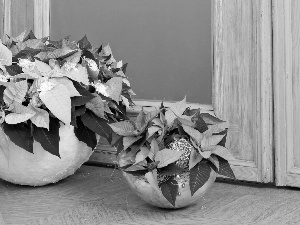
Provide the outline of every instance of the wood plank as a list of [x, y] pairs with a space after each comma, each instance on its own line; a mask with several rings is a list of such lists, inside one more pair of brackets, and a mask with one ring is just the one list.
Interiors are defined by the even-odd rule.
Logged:
[[[230, 1], [214, 0], [214, 7], [214, 74], [213, 81], [214, 85], [213, 104], [214, 109], [217, 116], [227, 121], [235, 127], [240, 128], [229, 132], [227, 146], [233, 151], [238, 163], [245, 161], [251, 161], [256, 165], [257, 169], [256, 180], [263, 182], [271, 182], [273, 179], [272, 121], [272, 85], [271, 16], [271, 0], [256, 0], [242, 1], [234, 0]], [[252, 170], [252, 166], [248, 169]]]
[[4, 0], [0, 0], [0, 39], [2, 39], [3, 41], [4, 29], [3, 31], [4, 27]]
[[11, 0], [4, 0], [4, 20], [3, 24], [4, 22], [3, 29], [3, 42], [6, 42], [7, 38], [6, 34], [7, 35], [11, 35]]
[[300, 109], [299, 105], [300, 95], [300, 81], [299, 77], [300, 65], [299, 67], [300, 59], [300, 21], [299, 23], [300, 6], [299, 1], [289, 0], [288, 1], [280, 0], [274, 2], [273, 12], [274, 24], [273, 22], [274, 38], [274, 106], [275, 145], [275, 152], [276, 156], [275, 160], [276, 174], [276, 184], [282, 186], [295, 186], [300, 187], [300, 156], [299, 152], [300, 148], [300, 143], [299, 139], [300, 129], [299, 130], [300, 121], [298, 113]]
[[50, 0], [34, 0], [34, 32], [37, 38], [39, 38], [46, 37], [50, 35]]

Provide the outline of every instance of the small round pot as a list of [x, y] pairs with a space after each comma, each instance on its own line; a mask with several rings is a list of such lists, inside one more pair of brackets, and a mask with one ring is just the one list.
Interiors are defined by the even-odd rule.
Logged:
[[123, 175], [128, 183], [130, 187], [136, 195], [148, 203], [157, 207], [164, 208], [181, 208], [189, 205], [197, 201], [210, 189], [216, 178], [216, 173], [212, 170], [209, 177], [208, 181], [191, 196], [189, 180], [183, 182], [179, 182], [178, 189], [178, 194], [176, 198], [175, 205], [174, 207], [163, 195], [162, 192], [155, 189], [145, 180], [122, 171]]
[[9, 182], [22, 185], [39, 186], [45, 185], [50, 183], [54, 183], [74, 173], [82, 164], [88, 160], [92, 153], [92, 149], [85, 144], [85, 143], [78, 140], [74, 133], [74, 126], [69, 126], [61, 125], [59, 129], [60, 141], [59, 146], [60, 158], [51, 154], [45, 150], [43, 148], [39, 142], [34, 141], [33, 146], [33, 150], [34, 154], [30, 153], [11, 142], [10, 143], [9, 155], [8, 159], [0, 149], [0, 178]]

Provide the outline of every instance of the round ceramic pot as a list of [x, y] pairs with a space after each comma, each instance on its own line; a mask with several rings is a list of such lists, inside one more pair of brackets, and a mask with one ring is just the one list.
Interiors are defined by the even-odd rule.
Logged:
[[136, 195], [148, 203], [157, 207], [164, 208], [181, 208], [189, 205], [197, 201], [210, 189], [216, 178], [216, 173], [212, 169], [210, 176], [208, 180], [202, 187], [198, 189], [196, 193], [192, 197], [190, 190], [189, 179], [178, 183], [178, 194], [176, 198], [175, 205], [174, 207], [163, 195], [162, 192], [155, 189], [145, 180], [122, 171], [123, 175], [127, 181], [130, 187]]
[[74, 133], [74, 126], [69, 126], [61, 125], [59, 129], [60, 141], [59, 146], [60, 158], [51, 154], [45, 150], [43, 148], [39, 142], [34, 141], [33, 146], [33, 150], [34, 154], [30, 153], [11, 142], [10, 143], [9, 157], [6, 157], [2, 151], [0, 151], [0, 178], [9, 182], [22, 185], [39, 186], [45, 185], [50, 183], [54, 183], [74, 173], [82, 164], [88, 160], [92, 153], [92, 149], [85, 144], [85, 143], [78, 140]]

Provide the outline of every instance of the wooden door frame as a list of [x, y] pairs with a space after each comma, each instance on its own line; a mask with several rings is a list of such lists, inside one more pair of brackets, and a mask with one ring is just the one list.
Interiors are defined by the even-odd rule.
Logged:
[[[45, 37], [49, 36], [50, 32], [50, 0], [34, 0], [34, 28], [33, 32], [37, 38]], [[0, 0], [1, 4], [0, 5], [3, 6], [3, 18], [0, 18], [0, 22], [1, 24], [0, 29], [3, 29], [3, 37], [1, 37], [5, 42], [6, 38], [6, 34], [11, 36], [11, 8], [12, 0]]]
[[[257, 57], [257, 72], [260, 76], [257, 81], [258, 85], [257, 98], [257, 105], [258, 121], [253, 121], [257, 128], [256, 136], [258, 141], [257, 145], [258, 153], [254, 161], [237, 160], [230, 162], [238, 179], [245, 180], [268, 183], [274, 181], [274, 170], [273, 159], [274, 155], [273, 146], [273, 123], [272, 70], [272, 8], [271, 6], [272, 0], [259, 0], [255, 2], [259, 6], [253, 10], [259, 10], [259, 16], [256, 24], [254, 24], [257, 30], [257, 54], [253, 57]], [[222, 30], [224, 21], [222, 19], [222, 13], [226, 13], [223, 9], [222, 5], [226, 0], [213, 0], [213, 16], [213, 28], [212, 30], [213, 46], [213, 105], [214, 111], [217, 116], [222, 118], [222, 112], [221, 108], [223, 99], [225, 96], [222, 90], [222, 80], [227, 74], [222, 74], [222, 57], [227, 57], [219, 46], [223, 46], [223, 39]], [[242, 29], [243, 24], [240, 24], [241, 27], [236, 27], [236, 29]]]
[[293, 89], [293, 64], [292, 66], [293, 58], [292, 23], [292, 6], [290, 0], [273, 0], [273, 46], [274, 52], [273, 56], [274, 60], [274, 106], [274, 130], [275, 152], [276, 157], [275, 162], [276, 186], [295, 186], [300, 187], [300, 168], [294, 166], [293, 141]]

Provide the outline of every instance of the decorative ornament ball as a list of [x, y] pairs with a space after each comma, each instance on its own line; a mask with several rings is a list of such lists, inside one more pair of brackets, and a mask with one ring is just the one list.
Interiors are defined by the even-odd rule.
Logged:
[[35, 154], [30, 153], [11, 142], [10, 143], [9, 156], [7, 156], [0, 150], [0, 178], [9, 182], [22, 185], [39, 186], [45, 185], [50, 183], [54, 183], [71, 175], [85, 162], [89, 159], [93, 151], [92, 148], [88, 147], [85, 143], [78, 140], [74, 133], [74, 127], [61, 124], [59, 131], [60, 139], [59, 146], [60, 158], [51, 154], [45, 150], [43, 148], [39, 142], [34, 141], [33, 146], [33, 153]]

